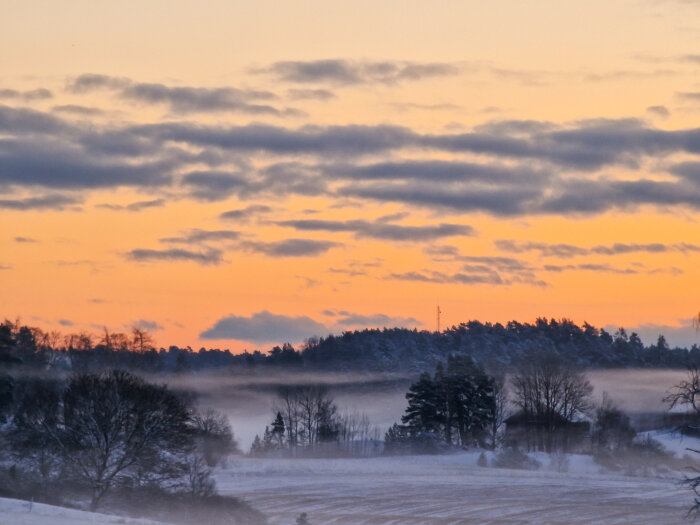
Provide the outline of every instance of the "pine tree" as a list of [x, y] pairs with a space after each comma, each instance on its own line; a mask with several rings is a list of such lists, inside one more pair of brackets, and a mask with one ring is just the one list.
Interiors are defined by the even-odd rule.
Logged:
[[422, 374], [417, 382], [412, 385], [406, 395], [408, 406], [402, 420], [413, 436], [426, 435], [437, 437], [448, 445], [472, 446], [477, 444], [484, 446], [488, 428], [495, 414], [495, 380], [489, 376], [468, 356], [449, 357], [445, 368], [440, 362], [433, 377], [426, 373]]
[[262, 442], [259, 436], [260, 435], [256, 435], [251, 446], [250, 453], [251, 456], [256, 456], [261, 455], [263, 451], [263, 447]]
[[278, 410], [276, 417], [272, 423], [272, 434], [278, 448], [282, 449], [284, 445], [285, 433], [285, 428], [284, 419], [281, 413]]
[[408, 402], [408, 406], [405, 414], [402, 418], [402, 422], [407, 425], [414, 433], [423, 432], [436, 432], [440, 430], [443, 422], [443, 415], [442, 408], [443, 406], [442, 397], [438, 386], [428, 373], [424, 373], [420, 377], [417, 383], [412, 384], [406, 396]]
[[268, 426], [266, 426], [262, 442], [262, 451], [266, 453], [273, 451], [276, 447], [273, 441], [273, 435]]

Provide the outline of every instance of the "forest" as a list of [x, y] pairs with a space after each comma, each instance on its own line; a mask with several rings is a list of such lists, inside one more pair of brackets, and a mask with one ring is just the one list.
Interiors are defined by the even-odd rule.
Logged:
[[186, 372], [217, 369], [246, 370], [253, 368], [277, 367], [287, 370], [328, 370], [336, 372], [400, 372], [419, 373], [431, 369], [451, 355], [467, 355], [487, 367], [510, 368], [534, 351], [550, 351], [573, 366], [591, 368], [683, 368], [700, 365], [700, 347], [696, 344], [689, 348], [671, 348], [661, 333], [654, 344], [645, 345], [636, 333], [620, 328], [613, 334], [585, 323], [582, 327], [567, 319], [562, 320], [539, 318], [533, 323], [510, 322], [505, 325], [471, 321], [437, 332], [391, 328], [351, 331], [319, 338], [311, 337], [296, 349], [288, 341], [265, 351], [254, 350], [235, 355], [228, 350], [171, 346], [167, 348], [157, 347], [152, 334], [135, 326], [130, 333], [111, 332], [105, 328], [100, 334], [83, 332], [65, 334], [55, 331], [46, 331], [7, 320], [0, 325], [0, 364], [19, 364], [41, 368], [77, 371], [90, 371], [115, 368], [154, 373]]

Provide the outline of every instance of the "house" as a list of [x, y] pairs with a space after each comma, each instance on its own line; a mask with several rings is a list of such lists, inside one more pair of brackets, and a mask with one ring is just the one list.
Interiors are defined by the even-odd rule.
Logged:
[[563, 452], [582, 452], [590, 448], [591, 421], [586, 415], [577, 413], [571, 421], [557, 414], [550, 419], [545, 419], [536, 415], [521, 411], [512, 415], [505, 420], [505, 442], [507, 446], [515, 446], [528, 451]]

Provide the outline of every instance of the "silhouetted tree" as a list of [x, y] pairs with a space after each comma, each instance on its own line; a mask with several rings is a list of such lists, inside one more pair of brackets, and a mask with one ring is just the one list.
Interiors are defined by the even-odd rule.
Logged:
[[628, 416], [613, 403], [607, 393], [603, 393], [603, 397], [600, 405], [596, 408], [594, 426], [591, 435], [591, 441], [594, 447], [600, 450], [614, 451], [620, 449], [628, 448], [632, 443], [636, 435], [636, 433], [632, 427]]
[[553, 447], [555, 434], [560, 428], [573, 421], [576, 415], [585, 413], [591, 406], [590, 399], [593, 388], [583, 372], [562, 361], [557, 355], [551, 352], [540, 352], [530, 355], [521, 364], [511, 380], [515, 403], [520, 409], [523, 417], [539, 427], [543, 441], [543, 448], [550, 453]]
[[208, 466], [213, 467], [229, 454], [236, 452], [238, 448], [233, 436], [233, 432], [226, 415], [213, 409], [207, 409], [202, 412], [195, 413], [192, 418], [195, 434], [195, 438], [198, 445]]
[[97, 374], [81, 374], [73, 377], [59, 393], [39, 386], [34, 398], [27, 397], [18, 418], [18, 426], [30, 437], [48, 445], [63, 461], [75, 477], [89, 486], [92, 492], [90, 508], [95, 511], [103, 497], [114, 486], [127, 483], [153, 483], [166, 486], [181, 478], [184, 472], [182, 462], [192, 450], [192, 434], [188, 407], [165, 387], [149, 384], [127, 372], [116, 371]]
[[489, 376], [469, 356], [449, 356], [446, 368], [439, 363], [433, 377], [426, 373], [422, 374], [417, 382], [412, 384], [406, 396], [408, 406], [402, 420], [413, 435], [433, 434], [440, 437], [447, 444], [464, 446], [485, 445], [489, 428], [496, 414], [495, 381]]
[[282, 448], [284, 446], [285, 432], [285, 426], [284, 419], [280, 411], [277, 411], [276, 416], [272, 423], [272, 434], [278, 448]]

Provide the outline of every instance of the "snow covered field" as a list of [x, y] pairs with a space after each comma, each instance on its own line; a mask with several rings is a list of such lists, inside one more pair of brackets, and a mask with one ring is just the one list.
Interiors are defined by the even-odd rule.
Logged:
[[34, 503], [31, 507], [28, 502], [14, 499], [0, 498], [0, 525], [112, 525], [159, 525], [159, 523], [151, 520], [132, 519], [53, 506]]
[[[692, 501], [692, 492], [676, 484], [681, 474], [658, 477], [630, 477], [602, 472], [589, 456], [567, 455], [567, 472], [558, 472], [562, 464], [544, 454], [536, 455], [542, 466], [536, 471], [476, 467], [477, 453], [464, 453], [459, 455], [391, 457], [360, 459], [263, 459], [239, 457], [229, 460], [227, 468], [217, 470], [216, 476], [219, 492], [240, 497], [268, 516], [271, 525], [293, 525], [300, 512], [307, 512], [311, 525], [332, 524], [540, 524], [682, 524], [688, 507]], [[30, 514], [28, 502], [0, 498], [0, 525], [77, 525], [100, 524], [150, 525], [155, 521], [132, 519], [35, 504]]]
[[476, 467], [476, 453], [450, 456], [424, 456], [359, 459], [301, 459], [291, 460], [240, 458], [230, 461], [228, 468], [219, 470], [216, 477], [220, 492], [241, 497], [268, 516], [271, 524], [292, 524], [299, 513], [306, 512], [311, 524], [341, 523], [346, 524], [522, 524], [526, 523], [547, 524], [682, 524], [688, 507], [692, 502], [692, 492], [677, 485], [678, 476], [639, 478], [600, 472], [600, 468], [586, 456], [569, 456], [569, 472], [563, 473], [552, 470], [544, 457], [539, 458], [543, 464], [538, 472]]

